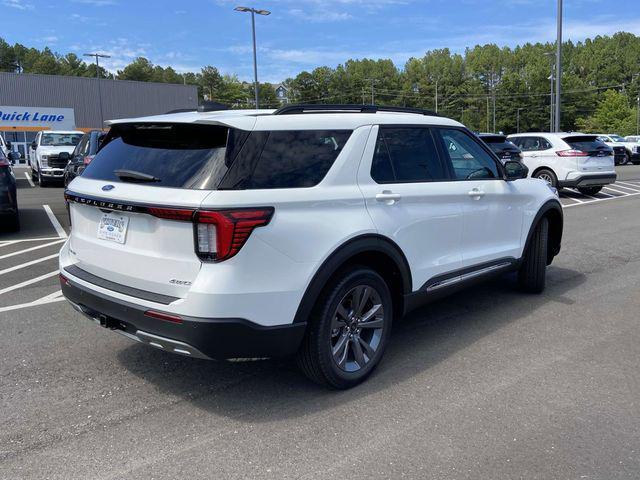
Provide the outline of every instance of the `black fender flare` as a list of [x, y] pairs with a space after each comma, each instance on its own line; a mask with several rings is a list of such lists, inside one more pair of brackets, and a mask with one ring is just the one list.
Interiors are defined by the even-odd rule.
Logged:
[[307, 288], [298, 307], [293, 323], [301, 323], [306, 322], [323, 289], [331, 277], [347, 262], [358, 254], [373, 252], [381, 253], [391, 258], [400, 273], [403, 295], [411, 294], [412, 288], [411, 269], [400, 247], [394, 242], [386, 237], [375, 234], [365, 234], [349, 240], [334, 250], [317, 270]]
[[556, 237], [554, 241], [553, 249], [549, 253], [550, 260], [560, 252], [562, 236], [564, 214], [563, 216], [563, 211], [560, 201], [556, 199], [550, 199], [542, 205], [536, 214], [530, 226], [525, 243], [523, 251], [523, 256], [528, 249], [536, 227], [541, 218], [551, 211], [555, 211], [559, 217], [559, 225], [553, 226]]

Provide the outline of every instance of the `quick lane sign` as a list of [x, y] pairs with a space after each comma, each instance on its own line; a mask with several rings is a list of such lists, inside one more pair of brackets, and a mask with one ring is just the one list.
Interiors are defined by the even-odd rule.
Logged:
[[54, 129], [75, 129], [75, 123], [74, 110], [71, 108], [29, 107], [13, 106], [0, 106], [0, 127], [14, 127], [18, 130], [22, 127], [46, 127]]

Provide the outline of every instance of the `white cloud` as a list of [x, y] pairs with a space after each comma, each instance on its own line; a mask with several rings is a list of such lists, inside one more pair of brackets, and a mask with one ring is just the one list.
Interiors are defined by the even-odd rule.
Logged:
[[294, 17], [298, 18], [302, 20], [315, 23], [334, 22], [344, 21], [352, 19], [352, 15], [346, 12], [338, 12], [330, 10], [316, 10], [308, 11], [297, 8], [289, 10], [289, 14]]
[[25, 3], [21, 0], [3, 0], [3, 5], [9, 7], [21, 10], [32, 10], [34, 9], [34, 5]]
[[117, 3], [113, 0], [72, 0], [72, 1], [77, 3], [89, 5], [97, 7], [100, 7], [114, 5]]
[[41, 39], [44, 42], [51, 44], [57, 43], [59, 39], [58, 38], [57, 36], [52, 35], [50, 36], [46, 36]]

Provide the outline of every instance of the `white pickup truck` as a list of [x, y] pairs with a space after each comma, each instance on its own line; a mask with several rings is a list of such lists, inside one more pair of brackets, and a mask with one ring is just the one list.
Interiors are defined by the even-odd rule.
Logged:
[[[84, 133], [80, 131], [41, 131], [36, 134], [36, 138], [31, 144], [29, 150], [29, 163], [32, 179], [40, 184], [41, 188], [45, 186], [50, 182], [56, 180], [63, 181], [64, 171], [70, 156]], [[64, 155], [60, 156], [61, 153], [67, 153]]]

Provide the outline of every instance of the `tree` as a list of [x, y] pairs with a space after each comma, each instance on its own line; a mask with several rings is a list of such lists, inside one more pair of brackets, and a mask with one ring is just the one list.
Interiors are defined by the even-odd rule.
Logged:
[[581, 130], [598, 133], [616, 133], [622, 135], [630, 135], [635, 132], [636, 125], [635, 121], [636, 111], [629, 106], [628, 98], [622, 93], [612, 90], [606, 90], [603, 95], [593, 115], [577, 120]]
[[125, 80], [146, 81], [144, 82], [152, 81], [154, 77], [154, 66], [149, 60], [143, 57], [138, 57], [131, 63], [124, 67], [123, 71], [118, 71], [118, 79]]

